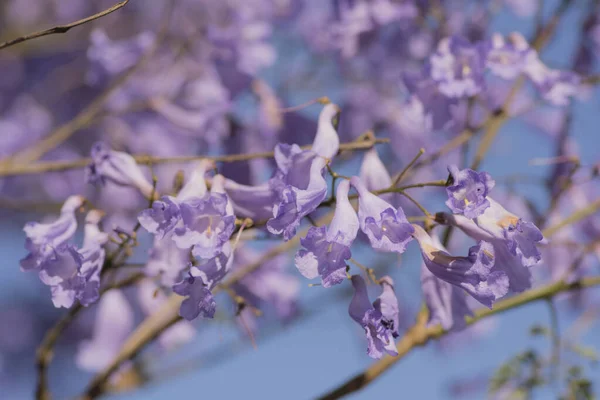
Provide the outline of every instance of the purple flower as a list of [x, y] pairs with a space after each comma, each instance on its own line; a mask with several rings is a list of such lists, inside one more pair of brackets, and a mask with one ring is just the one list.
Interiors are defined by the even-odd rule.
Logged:
[[226, 274], [231, 270], [233, 262], [233, 251], [229, 242], [226, 242], [221, 253], [217, 255], [198, 267], [191, 267], [187, 277], [180, 282], [176, 283], [172, 288], [176, 294], [187, 297], [181, 304], [179, 314], [184, 318], [189, 321], [201, 316], [205, 318], [213, 318], [216, 308], [216, 304], [211, 291], [217, 283], [221, 281]]
[[80, 196], [71, 196], [66, 200], [61, 209], [61, 214], [57, 220], [49, 224], [45, 224], [34, 222], [29, 222], [23, 227], [27, 237], [25, 246], [29, 253], [25, 258], [20, 261], [22, 271], [39, 268], [53, 253], [53, 249], [62, 245], [72, 238], [77, 228], [77, 223], [75, 215], [75, 211], [83, 205], [86, 200]]
[[203, 282], [202, 278], [194, 276], [191, 271], [188, 277], [173, 286], [173, 292], [187, 298], [183, 301], [180, 307], [179, 315], [189, 321], [193, 320], [199, 316], [206, 318], [213, 318], [216, 310], [216, 303], [210, 290], [207, 285]]
[[519, 257], [523, 266], [529, 267], [538, 263], [541, 259], [541, 254], [537, 248], [536, 244], [541, 242], [544, 238], [541, 232], [533, 223], [525, 221], [505, 209], [498, 203], [489, 197], [490, 206], [484, 213], [475, 219], [475, 224], [494, 238], [504, 241], [511, 254]]
[[52, 300], [55, 306], [69, 308], [78, 300], [82, 305], [87, 306], [97, 301], [99, 297], [100, 275], [105, 259], [105, 251], [102, 246], [107, 242], [108, 236], [98, 228], [98, 224], [104, 213], [97, 210], [91, 210], [86, 217], [84, 244], [83, 248], [78, 250], [72, 245], [63, 244], [53, 249], [53, 254], [41, 264], [39, 275], [41, 280], [47, 285], [51, 286]]
[[528, 77], [533, 81], [537, 88], [541, 93], [543, 98], [553, 105], [558, 106], [565, 106], [569, 104], [570, 97], [575, 95], [580, 85], [580, 77], [575, 73], [568, 71], [563, 71], [550, 69], [538, 58], [536, 52], [536, 57], [531, 60], [527, 65], [525, 71]]
[[[380, 309], [373, 306], [370, 302], [365, 283], [362, 277], [354, 275], [351, 280], [355, 291], [349, 307], [349, 314], [353, 320], [362, 326], [366, 334], [368, 344], [367, 353], [371, 358], [379, 359], [386, 353], [394, 356], [398, 354], [395, 346], [394, 337], [395, 332], [392, 320], [386, 319], [383, 315]], [[381, 308], [382, 300], [378, 303]]]
[[462, 214], [471, 219], [475, 218], [482, 214], [490, 205], [486, 197], [495, 184], [495, 182], [487, 172], [477, 172], [468, 168], [461, 170], [453, 165], [448, 167], [452, 180], [452, 184], [445, 189], [449, 198], [445, 204], [451, 209], [453, 213]]
[[259, 221], [268, 219], [273, 216], [273, 205], [276, 203], [278, 196], [271, 186], [269, 182], [257, 186], [253, 186], [240, 184], [230, 179], [225, 179], [225, 190], [232, 204], [235, 214], [241, 218], [249, 218], [255, 221]]
[[368, 191], [367, 189], [358, 177], [352, 177], [351, 182], [359, 194], [359, 208], [358, 215], [361, 229], [368, 237], [372, 247], [377, 250], [392, 251], [400, 253], [404, 252], [407, 244], [412, 238], [414, 230], [410, 223], [409, 224], [401, 207], [395, 208], [384, 200]]
[[150, 32], [144, 32], [129, 40], [111, 41], [104, 31], [96, 29], [90, 34], [91, 44], [87, 51], [87, 56], [91, 63], [91, 67], [86, 77], [87, 81], [92, 84], [103, 84], [114, 76], [119, 74], [133, 66], [146, 50], [151, 46], [154, 41], [154, 35]]
[[382, 323], [391, 331], [394, 338], [399, 337], [400, 317], [400, 312], [397, 298], [394, 289], [394, 283], [391, 277], [385, 276], [379, 280], [382, 288], [382, 294], [377, 298], [373, 304], [374, 308], [380, 311], [382, 315]]
[[437, 247], [431, 237], [418, 225], [413, 225], [415, 230], [414, 235], [420, 246], [423, 259], [427, 267], [436, 277], [463, 289], [482, 304], [491, 308], [494, 302], [507, 293], [509, 284], [507, 274], [501, 271], [492, 271], [495, 260], [494, 248], [491, 243], [480, 241], [478, 245], [470, 247], [468, 257], [461, 257], [453, 256]]
[[91, 154], [92, 162], [86, 169], [86, 182], [94, 184], [100, 183], [104, 184], [109, 181], [121, 186], [128, 186], [136, 188], [148, 199], [152, 194], [153, 190], [152, 184], [148, 181], [132, 156], [126, 153], [112, 150], [102, 142], [97, 142], [92, 147]]
[[207, 160], [200, 161], [189, 179], [175, 198], [171, 196], [162, 196], [160, 200], [154, 201], [151, 208], [142, 211], [138, 216], [138, 220], [143, 227], [158, 238], [161, 239], [170, 234], [181, 220], [180, 204], [185, 201], [190, 199], [203, 197], [207, 192], [207, 188], [204, 176], [209, 168], [214, 167], [214, 162]]
[[519, 33], [510, 33], [507, 42], [501, 34], [492, 34], [491, 43], [491, 48], [487, 55], [486, 65], [493, 74], [507, 80], [514, 79], [524, 72], [528, 63], [537, 61], [537, 52], [531, 48], [524, 37]]
[[319, 115], [317, 131], [312, 147], [312, 151], [323, 158], [332, 159], [337, 154], [340, 142], [338, 134], [336, 130], [338, 124], [340, 109], [337, 105], [330, 103], [325, 106]]
[[235, 227], [235, 218], [232, 207], [223, 189], [223, 178], [214, 178], [212, 191], [201, 198], [192, 198], [182, 203], [180, 207], [183, 226], [176, 228], [173, 239], [178, 247], [184, 249], [193, 247], [194, 257], [211, 258], [220, 253], [224, 243], [228, 241]]
[[458, 98], [472, 96], [480, 92], [484, 85], [484, 71], [486, 50], [482, 44], [472, 44], [462, 37], [454, 36], [449, 38], [445, 38], [440, 41], [436, 52], [431, 55], [429, 62], [429, 69], [431, 78], [436, 82], [440, 92], [449, 97], [454, 98]]
[[474, 221], [461, 215], [455, 215], [444, 213], [438, 213], [436, 216], [436, 221], [442, 224], [456, 226], [472, 238], [476, 240], [483, 240], [492, 244], [494, 248], [495, 261], [493, 271], [502, 271], [508, 276], [509, 284], [509, 289], [514, 292], [521, 292], [530, 288], [532, 276], [528, 267], [524, 266], [520, 258], [516, 255], [511, 254], [507, 245], [504, 239], [498, 239], [478, 226]]
[[181, 219], [181, 215], [179, 205], [173, 197], [169, 196], [162, 196], [160, 200], [153, 201], [151, 208], [141, 211], [138, 216], [138, 220], [141, 226], [149, 232], [155, 235], [159, 239], [163, 238], [170, 233], [171, 233]]
[[[444, 330], [458, 330], [464, 328], [466, 325], [465, 317], [473, 315], [472, 311], [468, 305], [465, 293], [459, 287], [437, 277], [430, 271], [423, 261], [421, 268], [421, 284], [425, 303], [429, 311], [429, 315], [428, 326], [434, 326], [440, 324]], [[446, 251], [436, 235], [431, 237], [434, 245], [443, 251]]]
[[132, 308], [123, 294], [120, 290], [113, 289], [105, 293], [99, 303], [94, 328], [94, 333], [92, 339], [81, 342], [76, 355], [76, 364], [81, 368], [88, 371], [99, 371], [107, 367], [120, 350], [123, 343], [134, 328], [134, 314]]
[[348, 199], [348, 192], [350, 188], [350, 181], [344, 180], [338, 186], [336, 194], [337, 203], [335, 213], [329, 227], [310, 227], [306, 237], [301, 239], [301, 244], [304, 248], [298, 251], [295, 258], [295, 263], [302, 275], [309, 279], [313, 279], [320, 275], [324, 287], [329, 287], [342, 282], [346, 277], [346, 260], [351, 257], [350, 246], [356, 237], [359, 227], [358, 217]]
[[270, 181], [270, 185], [278, 195], [278, 199], [273, 208], [273, 216], [267, 223], [267, 228], [271, 234], [282, 234], [286, 241], [293, 237], [302, 218], [316, 209], [321, 202], [325, 199], [327, 191], [327, 184], [323, 176], [326, 160], [311, 151], [303, 151], [296, 145], [278, 144], [275, 149], [275, 158], [278, 168], [274, 176]]

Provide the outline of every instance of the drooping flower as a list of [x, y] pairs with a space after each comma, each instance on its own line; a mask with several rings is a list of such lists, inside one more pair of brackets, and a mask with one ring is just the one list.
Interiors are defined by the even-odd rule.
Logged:
[[525, 71], [527, 75], [534, 83], [544, 99], [554, 106], [565, 106], [569, 104], [569, 99], [576, 94], [581, 82], [580, 77], [576, 74], [570, 71], [555, 70], [548, 67], [536, 55], [529, 63], [528, 61]]
[[289, 240], [294, 236], [302, 218], [316, 209], [321, 202], [325, 199], [327, 191], [327, 183], [323, 176], [326, 160], [311, 151], [303, 151], [296, 145], [278, 144], [275, 149], [275, 158], [278, 168], [273, 178], [269, 181], [272, 188], [278, 195], [278, 199], [273, 208], [273, 216], [267, 223], [267, 228], [271, 234], [283, 234], [284, 240]]
[[374, 308], [380, 311], [383, 317], [382, 322], [391, 332], [394, 338], [399, 337], [400, 317], [400, 312], [397, 298], [394, 289], [394, 283], [392, 278], [388, 276], [384, 276], [379, 281], [382, 288], [382, 293], [375, 301], [373, 304]]
[[213, 189], [202, 198], [192, 198], [182, 203], [180, 207], [183, 226], [175, 228], [173, 239], [178, 247], [184, 249], [193, 247], [192, 251], [195, 257], [211, 258], [220, 253], [224, 243], [228, 241], [235, 227], [235, 219], [232, 206], [229, 202], [223, 188], [223, 182], [219, 184], [224, 178], [214, 177], [213, 182]]
[[503, 271], [507, 275], [509, 282], [509, 289], [513, 292], [521, 292], [530, 288], [532, 283], [532, 276], [529, 267], [524, 266], [520, 258], [516, 255], [511, 253], [504, 239], [500, 239], [495, 237], [481, 228], [472, 220], [467, 218], [462, 215], [456, 215], [445, 213], [438, 213], [436, 216], [436, 221], [442, 224], [456, 226], [472, 238], [476, 240], [483, 240], [492, 244], [494, 248], [495, 261], [493, 271]]
[[104, 184], [108, 181], [121, 186], [133, 187], [139, 190], [145, 197], [149, 198], [153, 192], [153, 185], [148, 181], [132, 156], [126, 153], [112, 150], [105, 144], [101, 142], [97, 142], [92, 147], [91, 153], [92, 163], [85, 169], [86, 175], [85, 180], [89, 183], [95, 184], [99, 183]]
[[336, 206], [335, 213], [329, 227], [310, 227], [306, 237], [301, 239], [301, 244], [303, 248], [298, 251], [295, 258], [295, 263], [301, 274], [310, 280], [320, 276], [324, 287], [329, 287], [342, 282], [346, 277], [346, 260], [351, 257], [350, 246], [356, 237], [359, 227], [358, 217], [348, 199], [348, 194], [350, 187], [350, 181], [344, 180], [338, 186], [336, 193]]
[[484, 85], [484, 73], [486, 49], [481, 43], [472, 44], [462, 37], [454, 36], [452, 37], [443, 39], [439, 42], [437, 50], [430, 58], [430, 64], [429, 68], [431, 78], [436, 82], [440, 92], [449, 97], [454, 98], [458, 98], [476, 95], [481, 91]]
[[325, 105], [319, 116], [317, 131], [312, 147], [312, 151], [323, 158], [332, 159], [337, 154], [340, 142], [337, 130], [337, 126], [339, 118], [340, 108], [336, 105], [331, 103], [326, 105]]
[[134, 313], [128, 301], [120, 290], [114, 289], [105, 293], [100, 300], [94, 326], [94, 332], [93, 337], [80, 343], [76, 356], [76, 364], [82, 369], [93, 372], [102, 370], [108, 366], [120, 350], [123, 343], [134, 328]]
[[358, 177], [352, 177], [351, 182], [358, 192], [359, 196], [359, 206], [358, 215], [361, 229], [368, 237], [372, 247], [378, 250], [388, 251], [392, 251], [400, 253], [404, 252], [407, 244], [411, 240], [414, 229], [405, 217], [404, 211], [400, 207], [395, 208], [384, 200], [375, 195], [367, 190], [365, 186]]
[[255, 221], [267, 220], [273, 216], [273, 206], [276, 204], [278, 196], [271, 186], [269, 182], [260, 185], [254, 186], [240, 184], [230, 179], [225, 179], [225, 190], [232, 204], [235, 214], [241, 218], [249, 218]]
[[[395, 346], [394, 337], [395, 330], [392, 321], [385, 318], [380, 309], [373, 306], [370, 302], [367, 291], [366, 285], [362, 277], [354, 275], [351, 279], [354, 290], [354, 294], [349, 307], [349, 313], [352, 319], [362, 326], [365, 331], [368, 345], [367, 352], [371, 358], [379, 359], [386, 353], [394, 356], [398, 354]], [[379, 307], [384, 300], [379, 300]]]
[[482, 229], [497, 239], [503, 240], [508, 248], [511, 254], [519, 257], [523, 265], [527, 267], [533, 266], [541, 260], [541, 254], [536, 244], [542, 242], [543, 236], [540, 230], [531, 222], [525, 221], [505, 209], [498, 203], [489, 197], [490, 206], [486, 211], [475, 219], [475, 223]]
[[491, 205], [487, 199], [488, 192], [494, 187], [495, 182], [487, 172], [477, 172], [468, 168], [461, 170], [453, 165], [448, 167], [452, 180], [452, 184], [445, 188], [449, 198], [445, 204], [455, 213], [462, 214], [471, 219], [478, 217]]
[[494, 302], [506, 294], [509, 286], [508, 278], [505, 272], [492, 270], [495, 260], [494, 248], [491, 243], [480, 241], [478, 245], [471, 247], [467, 257], [461, 257], [453, 256], [437, 247], [430, 236], [419, 225], [414, 225], [414, 237], [419, 243], [424, 261], [427, 267], [436, 277], [463, 289], [482, 304], [491, 308]]
[[46, 224], [34, 222], [27, 223], [24, 228], [27, 237], [25, 247], [30, 252], [27, 256], [19, 262], [23, 271], [39, 268], [53, 253], [53, 249], [58, 247], [64, 244], [73, 237], [77, 228], [77, 223], [75, 215], [75, 211], [84, 205], [85, 199], [81, 196], [71, 196], [63, 204], [59, 218], [54, 222]]
[[[458, 330], [464, 328], [466, 325], [465, 317], [474, 315], [467, 302], [467, 298], [465, 292], [457, 286], [450, 283], [435, 276], [423, 262], [421, 266], [421, 284], [424, 300], [429, 312], [428, 326], [432, 326], [440, 324], [444, 330]], [[436, 247], [443, 251], [446, 251], [437, 236], [431, 236], [432, 242]]]
[[174, 229], [181, 220], [180, 204], [183, 202], [193, 198], [201, 198], [206, 194], [207, 190], [205, 179], [205, 175], [208, 169], [214, 166], [213, 162], [209, 160], [201, 160], [193, 171], [191, 176], [176, 197], [168, 196], [162, 196], [161, 199], [153, 202], [151, 208], [143, 210], [138, 216], [138, 220], [145, 229], [160, 239], [171, 234]]
[[226, 274], [230, 271], [233, 263], [233, 253], [230, 243], [226, 242], [221, 253], [199, 266], [191, 267], [187, 277], [173, 286], [173, 291], [182, 296], [187, 297], [181, 304], [179, 314], [184, 318], [189, 321], [201, 316], [205, 318], [213, 318], [216, 310], [216, 304], [211, 291], [214, 286], [221, 281]]

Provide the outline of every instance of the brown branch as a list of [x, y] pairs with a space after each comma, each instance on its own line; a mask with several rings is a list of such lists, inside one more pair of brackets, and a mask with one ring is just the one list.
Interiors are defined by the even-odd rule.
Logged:
[[66, 33], [73, 28], [103, 17], [120, 9], [126, 5], [130, 0], [124, 0], [105, 10], [93, 15], [68, 24], [56, 26], [52, 28], [36, 32], [19, 37], [2, 43], [0, 43], [0, 50], [26, 41], [49, 35]]
[[[389, 369], [396, 363], [401, 360], [415, 348], [423, 346], [429, 342], [440, 338], [449, 332], [438, 326], [426, 327], [424, 320], [426, 313], [421, 312], [415, 325], [408, 330], [406, 334], [397, 344], [398, 357], [387, 356], [373, 364], [363, 372], [356, 375], [343, 384], [319, 398], [321, 400], [332, 400], [337, 399], [362, 389], [371, 383]], [[562, 281], [531, 290], [496, 303], [493, 309], [481, 309], [475, 312], [475, 317], [467, 319], [467, 325], [471, 325], [487, 317], [505, 312], [539, 300], [550, 299], [560, 293], [592, 287], [600, 285], [600, 276], [594, 276], [571, 283]]]
[[[61, 318], [50, 330], [48, 330], [36, 352], [36, 365], [37, 373], [36, 400], [51, 400], [51, 395], [48, 387], [47, 370], [48, 366], [52, 360], [53, 356], [53, 349], [56, 342], [62, 333], [70, 324], [74, 319], [84, 308], [79, 302], [75, 306], [69, 309], [68, 313]], [[101, 291], [101, 295], [112, 289], [122, 288], [131, 285], [144, 277], [143, 273], [136, 273], [127, 278], [106, 287]]]
[[[217, 156], [200, 156], [196, 155], [192, 156], [158, 157], [146, 155], [135, 155], [134, 158], [138, 164], [147, 165], [155, 165], [171, 163], [182, 163], [207, 159], [217, 162], [223, 162], [227, 163], [245, 161], [260, 158], [274, 158], [274, 151], [269, 152], [249, 153], [245, 153]], [[21, 163], [13, 165], [4, 165], [0, 162], [0, 177], [9, 176], [41, 173], [46, 172], [56, 172], [84, 168], [93, 161], [89, 158], [85, 158], [73, 161], [57, 161], [41, 162], [30, 164]], [[374, 138], [361, 141], [356, 141], [340, 144], [339, 151], [368, 149], [372, 148], [375, 144], [388, 143], [390, 139], [384, 138]], [[310, 149], [310, 145], [301, 147], [304, 149]]]

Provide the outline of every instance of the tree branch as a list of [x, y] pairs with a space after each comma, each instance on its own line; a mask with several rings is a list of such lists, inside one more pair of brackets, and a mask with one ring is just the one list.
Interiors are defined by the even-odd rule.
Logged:
[[45, 36], [56, 34], [60, 34], [68, 32], [70, 29], [84, 24], [100, 18], [112, 13], [124, 7], [130, 0], [124, 0], [105, 10], [93, 15], [65, 25], [61, 25], [48, 29], [32, 33], [1, 43], [0, 44], [0, 50], [23, 42]]
[[[373, 364], [363, 372], [356, 375], [345, 383], [319, 398], [321, 400], [334, 400], [362, 389], [371, 383], [414, 349], [423, 346], [432, 340], [439, 339], [447, 334], [440, 325], [427, 327], [423, 323], [423, 311], [416, 324], [408, 330], [406, 334], [397, 344], [398, 357], [387, 356]], [[481, 309], [475, 312], [475, 317], [467, 319], [467, 326], [471, 325], [490, 316], [499, 314], [539, 300], [550, 299], [560, 293], [592, 287], [600, 285], [600, 276], [594, 276], [571, 283], [562, 281], [531, 290], [496, 303], [493, 309]]]
[[[31, 174], [35, 174], [47, 172], [56, 172], [84, 168], [92, 162], [91, 158], [84, 158], [73, 161], [58, 161], [40, 162], [32, 164], [21, 163], [13, 165], [0, 163], [0, 177]], [[245, 153], [217, 156], [200, 156], [196, 155], [192, 156], [158, 157], [146, 155], [136, 155], [134, 158], [138, 164], [147, 165], [155, 165], [173, 163], [182, 163], [207, 159], [217, 162], [223, 162], [227, 163], [245, 161], [260, 158], [274, 158], [274, 151], [269, 152], [249, 153]], [[390, 139], [384, 138], [370, 138], [365, 140], [349, 142], [340, 144], [339, 151], [369, 149], [377, 144], [388, 143]], [[303, 149], [310, 149], [310, 145], [301, 147]]]

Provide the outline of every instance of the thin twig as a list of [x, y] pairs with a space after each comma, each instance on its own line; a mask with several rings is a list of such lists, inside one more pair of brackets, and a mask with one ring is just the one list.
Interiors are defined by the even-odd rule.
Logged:
[[116, 11], [125, 6], [130, 0], [124, 0], [107, 9], [91, 16], [79, 20], [65, 25], [61, 25], [48, 29], [32, 33], [1, 43], [0, 44], [0, 50], [26, 41], [49, 35], [66, 33], [73, 28], [103, 17]]
[[[145, 165], [154, 165], [174, 163], [184, 163], [206, 159], [218, 162], [230, 163], [250, 160], [260, 158], [274, 158], [274, 151], [267, 152], [245, 153], [216, 156], [205, 156], [201, 155], [187, 156], [160, 157], [145, 155], [135, 155], [134, 158], [138, 164]], [[92, 162], [91, 158], [85, 158], [73, 161], [55, 161], [41, 162], [30, 164], [21, 163], [13, 165], [3, 165], [0, 161], [0, 177], [7, 176], [34, 174], [49, 172], [57, 172], [84, 168]], [[390, 139], [384, 138], [376, 138], [372, 140], [354, 141], [340, 144], [339, 151], [369, 149], [377, 144], [388, 143]], [[310, 145], [301, 147], [303, 149], [311, 149]]]
[[406, 174], [411, 168], [425, 152], [425, 148], [420, 148], [417, 154], [406, 166], [393, 181], [392, 187], [398, 185], [402, 180]]

